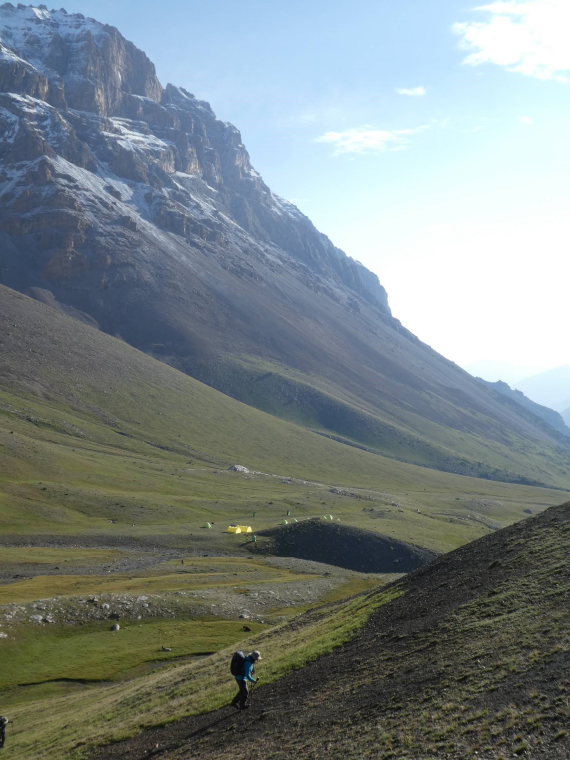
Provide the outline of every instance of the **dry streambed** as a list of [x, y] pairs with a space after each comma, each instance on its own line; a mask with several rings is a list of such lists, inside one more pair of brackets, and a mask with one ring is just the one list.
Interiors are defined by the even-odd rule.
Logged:
[[173, 559], [170, 552], [163, 554], [121, 556], [117, 551], [80, 549], [58, 550], [59, 564], [54, 564], [53, 550], [35, 547], [30, 551], [12, 552], [12, 561], [2, 567], [4, 584], [0, 586], [0, 638], [14, 637], [19, 626], [79, 625], [108, 620], [111, 627], [135, 621], [151, 619], [192, 619], [210, 617], [275, 622], [283, 618], [283, 612], [313, 604], [325, 599], [341, 587], [356, 591], [380, 580], [379, 576], [368, 576], [315, 562], [292, 558], [194, 557]]

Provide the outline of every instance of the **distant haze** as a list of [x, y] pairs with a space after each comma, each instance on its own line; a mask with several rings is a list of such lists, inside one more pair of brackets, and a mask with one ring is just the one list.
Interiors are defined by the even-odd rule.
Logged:
[[566, 423], [570, 425], [570, 364], [543, 371], [538, 368], [515, 366], [504, 362], [482, 361], [466, 365], [464, 368], [473, 375], [492, 382], [499, 380], [506, 382], [513, 388], [521, 391], [531, 400], [561, 413]]
[[517, 387], [533, 400], [548, 406], [560, 412], [567, 412], [570, 408], [570, 366], [563, 366], [527, 378], [519, 382]]
[[506, 382], [512, 387], [519, 388], [519, 383], [530, 377], [540, 373], [543, 368], [539, 366], [529, 366], [515, 365], [504, 362], [489, 360], [466, 364], [463, 368], [471, 374], [491, 382], [502, 381]]

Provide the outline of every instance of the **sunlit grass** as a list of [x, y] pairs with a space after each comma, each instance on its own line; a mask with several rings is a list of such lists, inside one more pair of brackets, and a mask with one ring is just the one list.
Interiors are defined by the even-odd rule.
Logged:
[[[228, 663], [232, 649], [224, 649], [213, 656], [182, 664], [174, 664], [118, 684], [95, 687], [66, 696], [52, 696], [48, 713], [38, 711], [39, 704], [19, 705], [16, 698], [13, 703], [14, 726], [11, 739], [11, 760], [38, 760], [49, 753], [63, 759], [80, 756], [75, 752], [79, 746], [99, 741], [108, 741], [129, 735], [143, 725], [158, 725], [185, 715], [208, 711], [224, 704], [233, 696], [234, 686], [228, 676]], [[264, 650], [264, 663], [261, 669], [264, 682], [269, 682], [327, 652], [352, 636], [380, 604], [386, 603], [401, 592], [395, 589], [383, 594], [376, 593], [337, 603], [325, 611], [306, 612], [301, 625], [291, 629], [287, 623], [253, 635], [239, 645], [247, 649], [259, 648]], [[167, 633], [163, 631], [150, 645], [154, 648]], [[156, 634], [160, 627], [147, 624], [143, 628]], [[141, 639], [149, 636], [145, 631]], [[147, 638], [143, 646], [149, 646]]]
[[[18, 627], [11, 638], [2, 642], [3, 665], [0, 674], [0, 689], [29, 684], [63, 680], [74, 680], [80, 682], [121, 680], [134, 669], [146, 663], [156, 663], [184, 657], [211, 654], [243, 638], [243, 621], [217, 620], [163, 620], [130, 621], [123, 623], [118, 631], [111, 631], [109, 620], [77, 626]], [[253, 621], [249, 627], [255, 632], [263, 630], [264, 626]]]

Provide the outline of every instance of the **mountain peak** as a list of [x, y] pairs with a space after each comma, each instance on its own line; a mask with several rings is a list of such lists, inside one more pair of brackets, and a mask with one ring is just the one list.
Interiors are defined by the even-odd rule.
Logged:
[[20, 3], [16, 6], [9, 2], [0, 6], [0, 33], [4, 44], [22, 51], [26, 50], [35, 52], [41, 61], [43, 57], [42, 53], [49, 46], [54, 35], [59, 35], [63, 38], [74, 39], [90, 34], [94, 37], [99, 37], [112, 27], [104, 25], [91, 18], [87, 18], [82, 14], [69, 14], [65, 9], [55, 10], [48, 10], [45, 5], [35, 6], [28, 6]]
[[[44, 99], [52, 105], [108, 115], [119, 113], [126, 97], [139, 95], [160, 101], [162, 88], [157, 78], [154, 66], [143, 52], [122, 37], [116, 29], [79, 14], [69, 14], [64, 10], [49, 10], [44, 6], [35, 7], [6, 3], [0, 7], [0, 41], [6, 53], [0, 59], [0, 64], [8, 60], [14, 66], [14, 54], [34, 69], [37, 76], [36, 85], [27, 93]], [[0, 85], [7, 80], [8, 71], [1, 72]]]

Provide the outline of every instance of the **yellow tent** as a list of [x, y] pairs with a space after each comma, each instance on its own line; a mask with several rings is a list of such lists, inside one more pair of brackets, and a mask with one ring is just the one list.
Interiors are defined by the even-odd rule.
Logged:
[[245, 533], [252, 533], [252, 527], [247, 525], [231, 525], [227, 527], [227, 532], [236, 534]]

